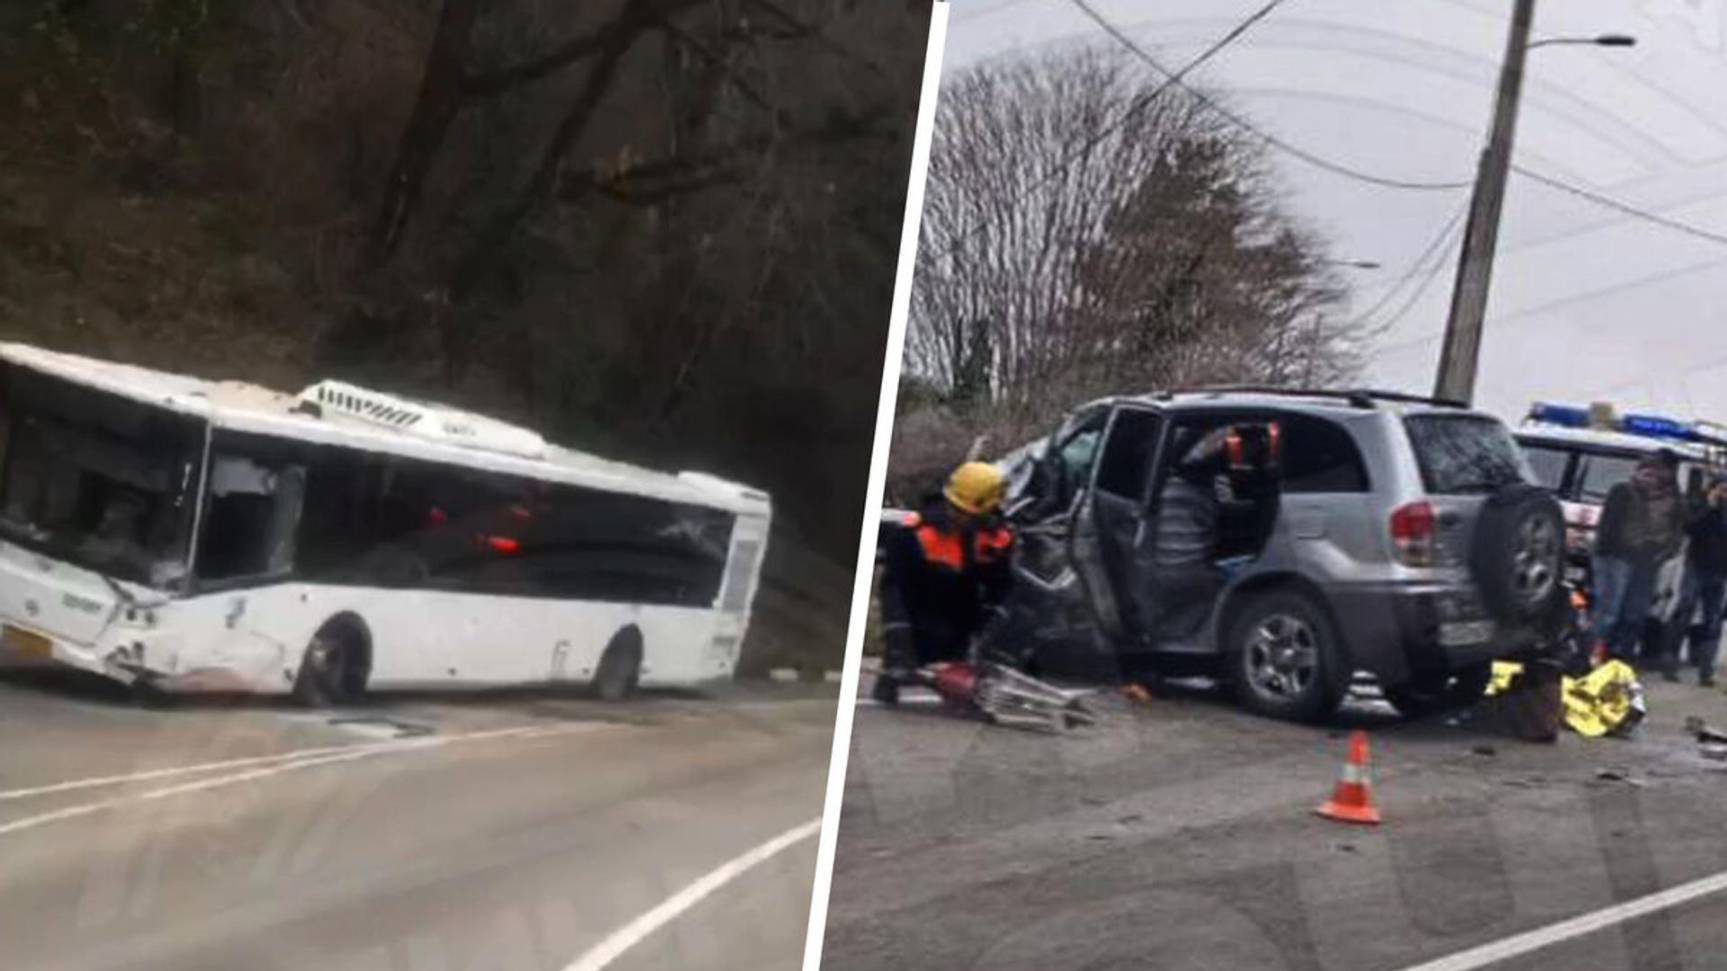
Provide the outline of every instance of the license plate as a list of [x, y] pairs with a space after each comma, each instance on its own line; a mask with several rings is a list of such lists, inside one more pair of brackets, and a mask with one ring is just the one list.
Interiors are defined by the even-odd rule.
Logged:
[[1446, 623], [1439, 626], [1439, 641], [1442, 646], [1451, 647], [1480, 644], [1489, 640], [1493, 632], [1493, 624], [1489, 621]]
[[52, 640], [42, 635], [7, 625], [0, 629], [0, 643], [16, 655], [28, 658], [49, 658], [52, 654]]

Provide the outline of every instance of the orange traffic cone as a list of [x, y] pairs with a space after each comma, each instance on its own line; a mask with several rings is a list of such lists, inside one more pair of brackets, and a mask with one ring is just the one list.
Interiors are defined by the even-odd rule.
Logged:
[[1380, 813], [1372, 803], [1368, 769], [1368, 744], [1365, 732], [1357, 730], [1351, 734], [1348, 758], [1330, 800], [1315, 810], [1320, 816], [1339, 821], [1363, 824], [1378, 824], [1381, 820]]

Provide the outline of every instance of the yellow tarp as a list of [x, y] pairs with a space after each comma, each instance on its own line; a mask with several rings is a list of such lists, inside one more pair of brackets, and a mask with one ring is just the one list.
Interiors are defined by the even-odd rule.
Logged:
[[[1641, 717], [1636, 673], [1629, 665], [1617, 660], [1606, 662], [1581, 678], [1563, 677], [1561, 686], [1565, 722], [1574, 731], [1587, 737], [1602, 737], [1636, 722], [1634, 717]], [[1513, 679], [1523, 671], [1523, 665], [1513, 662], [1495, 661], [1492, 668], [1492, 676], [1486, 695], [1497, 695], [1508, 690]]]
[[1641, 717], [1636, 672], [1624, 662], [1615, 660], [1604, 663], [1582, 678], [1564, 678], [1562, 687], [1566, 722], [1575, 731], [1590, 738], [1609, 734], [1634, 722], [1634, 716]]

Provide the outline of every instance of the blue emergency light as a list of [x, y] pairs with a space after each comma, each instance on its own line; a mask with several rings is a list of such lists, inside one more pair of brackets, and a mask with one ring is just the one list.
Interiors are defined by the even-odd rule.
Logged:
[[1588, 427], [1590, 423], [1589, 409], [1543, 403], [1536, 403], [1531, 409], [1529, 416], [1531, 420], [1564, 427], [1583, 428]]
[[1665, 438], [1681, 441], [1696, 441], [1699, 437], [1697, 432], [1688, 424], [1664, 417], [1647, 415], [1625, 415], [1620, 421], [1620, 427], [1624, 432], [1650, 437]]
[[[1704, 433], [1691, 423], [1663, 416], [1642, 414], [1629, 414], [1615, 418], [1606, 429], [1639, 436], [1679, 442], [1719, 444], [1721, 439]], [[1537, 402], [1531, 409], [1529, 415], [1530, 420], [1560, 427], [1581, 428], [1591, 427], [1591, 412], [1586, 408]]]

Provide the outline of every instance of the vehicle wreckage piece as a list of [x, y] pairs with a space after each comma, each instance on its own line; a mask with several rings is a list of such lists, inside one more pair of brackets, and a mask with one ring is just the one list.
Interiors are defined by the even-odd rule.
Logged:
[[1098, 718], [1084, 700], [1093, 693], [1088, 690], [1060, 689], [1001, 663], [985, 661], [977, 664], [958, 662], [932, 665], [919, 670], [920, 679], [952, 707], [977, 713], [996, 725], [1060, 732], [1070, 728], [1097, 724]]
[[1530, 742], [1556, 742], [1564, 721], [1564, 679], [1561, 666], [1557, 661], [1545, 660], [1528, 664], [1500, 661], [1493, 662], [1490, 682], [1475, 712], [1475, 724]]

